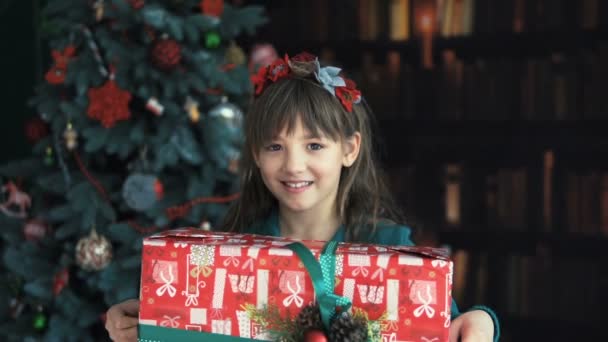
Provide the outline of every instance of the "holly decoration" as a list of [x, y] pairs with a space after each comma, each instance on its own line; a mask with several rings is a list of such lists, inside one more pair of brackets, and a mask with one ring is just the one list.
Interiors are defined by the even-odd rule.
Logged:
[[222, 0], [202, 0], [199, 5], [203, 14], [210, 16], [216, 17], [220, 17], [222, 15], [224, 8], [224, 1]]
[[23, 232], [26, 240], [31, 241], [39, 241], [47, 235], [50, 230], [50, 228], [47, 223], [39, 219], [31, 219], [24, 224], [23, 228]]
[[164, 190], [162, 184], [155, 175], [135, 173], [128, 177], [123, 185], [122, 192], [123, 197], [128, 206], [133, 209], [139, 211], [144, 211], [154, 206], [154, 204], [163, 197]]
[[92, 229], [90, 235], [79, 240], [76, 246], [75, 257], [77, 263], [84, 271], [98, 271], [104, 269], [110, 262], [112, 258], [112, 246], [108, 239], [98, 234], [95, 229]]
[[45, 137], [49, 134], [49, 128], [47, 123], [40, 118], [41, 117], [36, 116], [31, 119], [26, 123], [25, 128], [25, 134], [27, 139], [32, 143], [36, 143], [40, 140]]
[[46, 81], [50, 84], [56, 85], [64, 83], [67, 72], [68, 63], [72, 58], [75, 55], [76, 49], [73, 45], [69, 45], [62, 50], [64, 51], [52, 50], [51, 54], [54, 60], [54, 64], [45, 76]]
[[68, 285], [69, 281], [69, 272], [67, 268], [62, 269], [62, 270], [55, 274], [53, 281], [53, 293], [55, 296], [59, 295], [64, 288]]
[[161, 38], [154, 43], [151, 50], [151, 59], [153, 64], [158, 68], [164, 71], [171, 71], [180, 63], [181, 59], [181, 48], [177, 41], [167, 38]]
[[212, 31], [206, 33], [205, 38], [205, 44], [206, 48], [210, 49], [214, 49], [216, 48], [220, 45], [221, 41], [220, 35], [216, 32]]
[[128, 106], [132, 96], [128, 91], [120, 89], [114, 80], [110, 78], [103, 86], [96, 88], [92, 88], [88, 90], [89, 105], [87, 109], [87, 115], [92, 119], [100, 121], [104, 127], [108, 128], [113, 127], [116, 122], [126, 120], [132, 116]]

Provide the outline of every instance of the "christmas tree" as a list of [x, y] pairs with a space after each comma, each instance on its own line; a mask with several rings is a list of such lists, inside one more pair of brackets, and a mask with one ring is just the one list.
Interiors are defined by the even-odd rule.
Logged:
[[243, 108], [249, 101], [252, 88], [244, 54], [234, 39], [251, 33], [266, 20], [260, 7], [231, 5], [220, 0], [49, 0], [43, 12], [43, 31], [50, 47], [49, 69], [30, 102], [40, 117], [28, 124], [27, 136], [35, 142], [32, 157], [0, 167], [1, 194], [0, 231], [3, 260], [0, 264], [0, 340], [90, 341], [107, 339], [103, 326], [104, 314], [110, 305], [125, 299], [138, 297], [142, 238], [153, 233], [180, 226], [213, 227], [220, 221], [230, 201], [239, 195], [235, 176], [238, 166]]

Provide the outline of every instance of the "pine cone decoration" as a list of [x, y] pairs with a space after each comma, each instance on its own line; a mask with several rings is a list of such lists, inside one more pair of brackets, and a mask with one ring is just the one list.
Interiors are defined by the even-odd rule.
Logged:
[[323, 328], [323, 324], [321, 320], [320, 310], [318, 304], [313, 304], [307, 306], [302, 309], [296, 319], [296, 323], [301, 331], [306, 331], [315, 329], [322, 330]]
[[167, 71], [171, 70], [176, 67], [179, 63], [181, 59], [181, 50], [179, 44], [175, 40], [171, 39], [162, 39], [157, 41], [152, 48], [152, 61], [159, 69]]
[[333, 342], [335, 341], [346, 342], [363, 342], [367, 341], [368, 333], [367, 325], [365, 321], [359, 318], [355, 318], [350, 314], [346, 312], [343, 312], [334, 319], [331, 325], [329, 333], [329, 340]]

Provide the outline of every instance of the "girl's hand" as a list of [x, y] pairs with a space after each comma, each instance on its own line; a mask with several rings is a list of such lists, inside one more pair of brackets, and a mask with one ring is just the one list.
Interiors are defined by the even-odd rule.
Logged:
[[462, 314], [451, 322], [450, 331], [450, 342], [492, 342], [494, 334], [494, 324], [489, 314], [482, 310], [474, 310]]
[[106, 314], [106, 322], [105, 327], [112, 341], [119, 342], [138, 342], [138, 329], [137, 331], [139, 306], [140, 303], [138, 299], [131, 299], [114, 305], [110, 307]]

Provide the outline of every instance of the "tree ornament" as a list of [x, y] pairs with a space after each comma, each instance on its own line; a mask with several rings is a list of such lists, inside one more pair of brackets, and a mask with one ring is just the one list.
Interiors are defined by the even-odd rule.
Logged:
[[216, 32], [212, 31], [206, 33], [205, 38], [205, 44], [206, 48], [210, 49], [214, 49], [216, 48], [220, 45], [221, 41], [220, 35]]
[[198, 102], [189, 96], [188, 96], [184, 105], [184, 109], [188, 114], [191, 121], [191, 122], [196, 123], [199, 121], [200, 117], [200, 112], [198, 106]]
[[47, 326], [47, 316], [44, 311], [41, 305], [38, 305], [36, 309], [36, 313], [33, 318], [32, 324], [34, 329], [39, 332], [45, 330]]
[[69, 273], [68, 268], [63, 268], [62, 270], [58, 272], [54, 275], [53, 284], [53, 293], [55, 296], [59, 295], [64, 288], [68, 285], [69, 281]]
[[50, 227], [47, 223], [40, 219], [31, 219], [26, 222], [23, 227], [23, 231], [26, 241], [38, 241], [44, 238], [50, 231]]
[[48, 166], [52, 166], [54, 162], [54, 159], [53, 150], [51, 146], [47, 146], [45, 150], [45, 152], [44, 163]]
[[155, 175], [136, 173], [129, 176], [123, 185], [122, 194], [125, 201], [129, 207], [137, 211], [144, 211], [154, 206], [158, 200], [160, 200], [163, 196], [163, 188], [162, 184]]
[[142, 8], [145, 4], [145, 1], [143, 0], [128, 0], [128, 2], [131, 6], [133, 9], [138, 10]]
[[214, 17], [219, 17], [222, 15], [224, 8], [224, 1], [222, 0], [202, 0], [200, 3], [200, 7], [203, 14]]
[[[308, 330], [304, 335], [304, 341], [307, 342], [327, 342], [328, 340], [327, 336], [325, 334], [322, 330]], [[334, 340], [337, 341], [347, 341], [345, 340]]]
[[95, 17], [98, 22], [102, 20], [104, 15], [105, 6], [104, 5], [104, 0], [96, 0], [93, 5], [93, 8], [95, 12]]
[[67, 125], [66, 129], [63, 134], [64, 140], [65, 140], [66, 148], [70, 151], [74, 150], [78, 145], [78, 134], [74, 128], [71, 122], [70, 121]]
[[68, 63], [72, 58], [75, 55], [76, 49], [73, 45], [69, 45], [62, 50], [64, 51], [52, 50], [51, 54], [54, 60], [54, 64], [51, 68], [45, 75], [46, 81], [50, 84], [56, 85], [64, 83], [67, 72]]
[[181, 59], [181, 48], [177, 41], [167, 38], [161, 38], [154, 43], [151, 50], [151, 59], [153, 64], [158, 68], [164, 71], [171, 71], [180, 63]]
[[250, 72], [255, 73], [257, 72], [259, 68], [268, 66], [274, 61], [279, 58], [276, 49], [270, 44], [256, 44], [252, 47], [249, 64], [249, 68]]
[[37, 116], [32, 118], [26, 123], [25, 128], [25, 134], [27, 139], [32, 143], [36, 143], [40, 140], [45, 137], [49, 134], [49, 128], [47, 123], [39, 117]]
[[243, 113], [241, 109], [237, 106], [227, 101], [229, 100], [224, 96], [221, 103], [212, 108], [209, 112], [209, 117], [215, 119], [219, 119], [228, 127], [235, 129], [239, 129], [242, 127], [243, 119]]
[[24, 218], [27, 216], [27, 209], [29, 209], [31, 205], [31, 197], [26, 193], [22, 191], [11, 181], [8, 181], [2, 188], [2, 193], [8, 193], [8, 197], [4, 202], [0, 204], [0, 210], [6, 215], [11, 217]]
[[118, 121], [126, 120], [130, 118], [131, 114], [128, 106], [132, 96], [128, 91], [120, 89], [114, 80], [110, 79], [102, 86], [98, 88], [92, 88], [88, 90], [89, 105], [87, 109], [87, 115], [92, 119], [100, 121], [104, 127], [109, 128], [113, 126]]
[[368, 329], [367, 322], [361, 317], [355, 317], [347, 312], [342, 312], [333, 319], [329, 331], [329, 340], [334, 341], [366, 342], [368, 337]]
[[112, 246], [109, 240], [103, 236], [99, 235], [93, 227], [89, 236], [82, 238], [77, 242], [75, 258], [78, 265], [85, 271], [99, 271], [106, 267], [110, 262], [112, 258]]
[[146, 109], [152, 112], [157, 116], [161, 116], [162, 115], [164, 111], [164, 106], [154, 97], [152, 97], [147, 100], [146, 105]]
[[25, 306], [24, 302], [19, 298], [15, 297], [10, 299], [9, 304], [9, 314], [11, 318], [16, 319], [21, 315]]
[[230, 44], [226, 50], [225, 57], [225, 61], [230, 64], [241, 65], [245, 64], [245, 63], [247, 59], [245, 54], [241, 48], [233, 41], [231, 41]]

